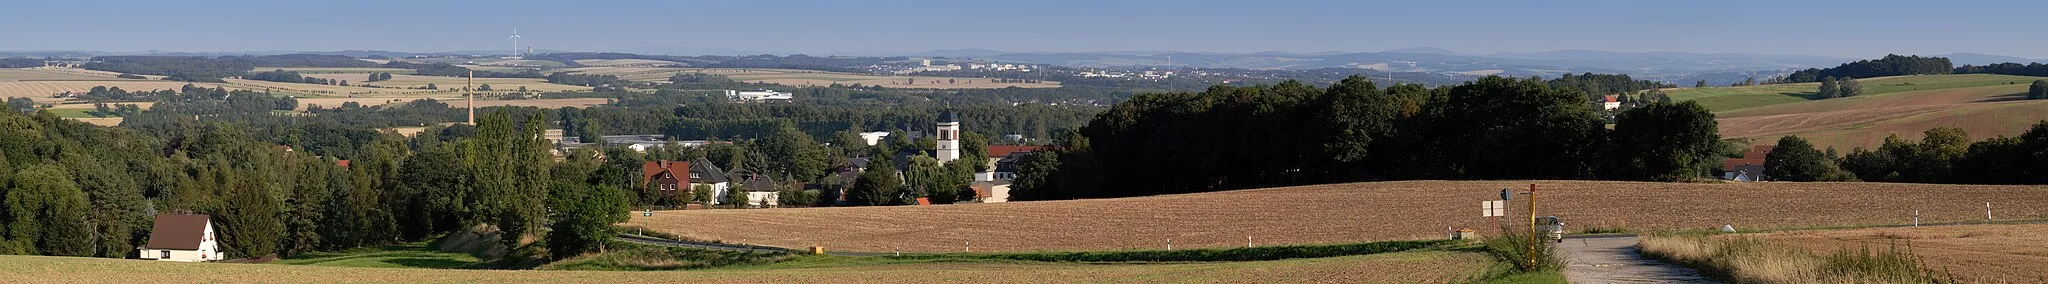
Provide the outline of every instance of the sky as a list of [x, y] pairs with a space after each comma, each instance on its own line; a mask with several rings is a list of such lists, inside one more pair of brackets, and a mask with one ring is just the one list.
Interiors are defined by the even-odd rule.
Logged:
[[503, 1], [160, 1], [65, 0], [0, 4], [11, 12], [0, 18], [0, 50], [180, 51], [189, 52], [383, 50], [413, 52], [512, 49], [509, 37], [516, 27], [523, 45], [545, 50], [612, 51], [690, 55], [709, 54], [906, 54], [941, 49], [988, 49], [1017, 52], [1150, 51], [1211, 52], [1366, 52], [1415, 47], [1437, 47], [1470, 54], [1577, 50], [1784, 54], [1872, 58], [1888, 54], [1938, 54], [1968, 52], [2048, 59], [2047, 17], [2048, 1], [1209, 1], [1063, 1], [721, 1], [603, 0]]

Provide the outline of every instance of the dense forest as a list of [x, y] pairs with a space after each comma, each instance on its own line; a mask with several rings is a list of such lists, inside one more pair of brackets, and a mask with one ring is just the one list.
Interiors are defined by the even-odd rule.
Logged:
[[1709, 174], [1721, 147], [1712, 113], [1694, 103], [1653, 103], [1622, 112], [1613, 131], [1606, 128], [1578, 90], [1554, 88], [1544, 81], [1489, 76], [1467, 84], [1432, 89], [1413, 84], [1379, 88], [1367, 79], [1354, 77], [1320, 90], [1297, 82], [1247, 87], [1218, 86], [1199, 93], [1144, 94], [1110, 108], [1077, 130], [1057, 136], [1052, 151], [1026, 160], [1017, 179], [1013, 198], [1025, 200], [1120, 197], [1353, 181], [1405, 179], [1566, 179], [1685, 180]]
[[392, 61], [384, 64], [380, 67], [391, 68], [413, 69], [416, 75], [452, 77], [468, 77], [473, 73], [475, 78], [543, 78], [546, 77], [537, 70], [523, 70], [519, 72], [505, 72], [474, 70], [446, 63], [414, 63], [398, 61]]
[[0, 58], [0, 68], [24, 68], [44, 66], [45, 60], [41, 59], [25, 58]]
[[296, 72], [279, 70], [259, 72], [243, 76], [243, 79], [291, 83], [300, 83], [326, 85], [341, 85], [346, 86], [346, 84], [327, 79], [314, 77], [305, 77]]
[[1888, 76], [1919, 75], [1950, 74], [1956, 71], [1954, 66], [1949, 59], [1940, 57], [1900, 56], [1893, 53], [1880, 59], [1872, 60], [1861, 60], [1843, 64], [1837, 67], [1823, 69], [1813, 68], [1797, 71], [1781, 78], [1782, 83], [1792, 83], [1818, 82], [1825, 78], [1831, 77], [1855, 79]]
[[1625, 74], [1602, 74], [1586, 73], [1577, 75], [1566, 73], [1560, 77], [1546, 81], [1551, 88], [1576, 90], [1587, 95], [1589, 100], [1596, 100], [1605, 95], [1628, 94], [1635, 93], [1639, 91], [1663, 88], [1676, 88], [1676, 85], [1653, 81], [1635, 79]]
[[1925, 131], [1921, 141], [1908, 141], [1894, 135], [1888, 137], [1878, 149], [1855, 149], [1845, 154], [1833, 149], [1815, 149], [1801, 137], [1788, 136], [1779, 140], [1776, 147], [1765, 159], [1770, 179], [1790, 181], [1852, 181], [1983, 184], [2048, 184], [2048, 156], [2041, 155], [2048, 152], [2048, 120], [2036, 124], [2019, 137], [1998, 137], [1972, 142], [1965, 131], [1955, 128], [1936, 128]]

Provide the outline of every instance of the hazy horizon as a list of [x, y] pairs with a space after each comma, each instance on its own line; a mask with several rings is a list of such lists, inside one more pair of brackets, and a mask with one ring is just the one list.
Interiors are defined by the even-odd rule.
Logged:
[[369, 50], [420, 52], [511, 50], [510, 31], [519, 29], [521, 49], [682, 54], [911, 54], [935, 50], [980, 49], [1020, 52], [1160, 51], [1230, 53], [1273, 52], [1303, 53], [1370, 52], [1432, 46], [1466, 54], [1525, 53], [1564, 50], [1769, 54], [1872, 58], [1888, 54], [1976, 53], [2048, 59], [2047, 40], [2026, 36], [2038, 25], [2028, 13], [2048, 8], [2048, 2], [1988, 1], [1954, 2], [1809, 2], [1735, 1], [1727, 2], [1579, 1], [1542, 3], [1261, 1], [1252, 3], [1216, 1], [1135, 2], [1048, 1], [1025, 4], [904, 1], [613, 1], [573, 3], [522, 0], [490, 3], [407, 2], [374, 0], [345, 2], [211, 1], [196, 3], [150, 1], [76, 1], [15, 3], [21, 15], [0, 19], [0, 25], [17, 27], [0, 32], [0, 51], [65, 50], [117, 52], [233, 52]]

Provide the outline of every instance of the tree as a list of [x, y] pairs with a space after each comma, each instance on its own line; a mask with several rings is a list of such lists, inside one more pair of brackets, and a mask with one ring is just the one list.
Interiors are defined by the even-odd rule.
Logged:
[[713, 203], [712, 199], [715, 189], [711, 185], [705, 184], [698, 184], [691, 187], [690, 197], [687, 202], [697, 202], [708, 206]]
[[822, 174], [828, 165], [827, 150], [808, 135], [797, 129], [794, 123], [782, 122], [769, 135], [749, 144], [754, 151], [767, 158], [766, 165], [761, 165], [761, 172], [777, 176], [791, 177], [800, 180], [810, 180]]
[[869, 167], [855, 180], [853, 185], [848, 191], [846, 199], [849, 205], [864, 206], [898, 205], [903, 189], [903, 182], [898, 177], [891, 163], [884, 157], [878, 157], [869, 163]]
[[1828, 174], [1832, 165], [1822, 157], [1822, 153], [1814, 149], [1810, 143], [1797, 136], [1785, 136], [1780, 139], [1773, 150], [1766, 155], [1765, 164], [1767, 176], [1774, 180], [1793, 181], [1820, 181]]
[[1862, 94], [1863, 90], [1858, 81], [1853, 78], [1843, 78], [1839, 80], [1837, 93], [1842, 97], [1854, 97]]
[[85, 212], [92, 209], [88, 207], [85, 195], [71, 179], [69, 173], [61, 167], [50, 165], [32, 165], [22, 169], [12, 177], [13, 188], [6, 191], [5, 210], [11, 219], [7, 225], [8, 239], [25, 252], [61, 256], [91, 256], [94, 252], [92, 234]]
[[280, 200], [272, 197], [264, 184], [254, 178], [258, 174], [254, 172], [233, 170], [243, 178], [232, 179], [229, 184], [226, 207], [217, 215], [222, 247], [222, 253], [239, 257], [259, 257], [275, 253], [278, 245], [284, 238], [284, 223], [279, 214]]
[[1843, 169], [1855, 174], [1861, 181], [1878, 182], [1891, 180], [1895, 172], [1895, 159], [1886, 151], [1872, 151], [1858, 148], [1851, 151], [1848, 155], [1844, 156], [1840, 165]]
[[433, 83], [429, 83], [426, 87], [426, 89], [433, 90], [438, 90], [438, 89], [437, 85]]
[[732, 183], [735, 185], [728, 188], [724, 195], [720, 197], [728, 208], [732, 208], [736, 209], [741, 208], [745, 208], [748, 204], [750, 200], [749, 195], [745, 189], [749, 186], [739, 183]]
[[608, 190], [578, 183], [555, 183], [552, 187], [548, 211], [553, 213], [551, 229], [546, 235], [548, 252], [553, 259], [563, 259], [594, 251], [601, 251], [605, 242], [617, 236], [613, 224], [628, 221], [629, 208], [624, 202], [623, 192], [616, 190]]
[[479, 91], [493, 91], [492, 87], [488, 84], [480, 84], [477, 89]]
[[1841, 94], [1838, 85], [1837, 79], [1833, 77], [1828, 77], [1821, 80], [1819, 88], [1815, 95], [1818, 99], [1825, 99], [1841, 97]]
[[1610, 136], [1614, 145], [1605, 149], [1612, 151], [1607, 157], [1609, 164], [1605, 176], [1616, 179], [1660, 181], [1680, 181], [1697, 178], [1718, 161], [1715, 156], [1719, 141], [1717, 126], [1713, 113], [1695, 102], [1688, 101], [1680, 104], [1655, 103], [1627, 110], [1618, 115], [1615, 129]]
[[2028, 99], [2048, 99], [2048, 80], [2035, 80], [2030, 86], [2028, 94]]
[[1694, 86], [1696, 88], [1703, 88], [1708, 87], [1708, 84], [1706, 80], [1698, 80]]

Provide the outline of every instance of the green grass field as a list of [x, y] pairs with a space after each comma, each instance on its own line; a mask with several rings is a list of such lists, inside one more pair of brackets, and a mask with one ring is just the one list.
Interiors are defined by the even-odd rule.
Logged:
[[376, 248], [364, 248], [335, 252], [315, 252], [271, 262], [273, 264], [377, 268], [454, 268], [472, 265], [481, 262], [478, 258], [467, 254], [439, 251], [428, 248], [426, 242], [419, 242], [384, 246]]
[[[1671, 89], [1668, 93], [1674, 101], [1696, 101], [1711, 110], [1721, 112], [1767, 106], [1812, 101], [1808, 98], [1817, 91], [1819, 83], [1797, 83], [1754, 86]], [[1865, 96], [1901, 92], [2007, 85], [2020, 85], [2022, 89], [2031, 82], [2042, 78], [2037, 77], [1981, 74], [1906, 76], [1875, 78], [1859, 80], [1863, 87]]]

